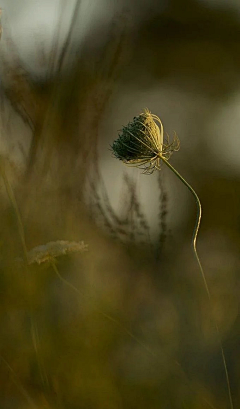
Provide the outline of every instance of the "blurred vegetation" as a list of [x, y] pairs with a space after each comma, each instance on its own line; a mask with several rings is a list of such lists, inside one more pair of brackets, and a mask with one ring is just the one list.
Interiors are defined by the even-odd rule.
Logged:
[[[188, 220], [172, 238], [168, 232], [169, 197], [164, 175], [159, 175], [157, 195], [160, 199], [156, 223], [159, 227], [159, 237], [152, 245], [149, 240], [149, 226], [132, 180], [125, 175], [124, 208], [120, 216], [112, 207], [102, 178], [97, 147], [103, 142], [97, 134], [104, 115], [116, 97], [115, 90], [127, 85], [134, 89], [158, 84], [171, 77], [176, 79], [176, 87], [188, 90], [193, 97], [201, 93], [217, 105], [221, 101], [227, 101], [238, 85], [240, 59], [239, 55], [240, 23], [232, 9], [209, 8], [205, 3], [186, 0], [182, 2], [171, 0], [163, 11], [150, 11], [137, 23], [126, 14], [117, 15], [111, 25], [93, 30], [81, 46], [72, 41], [72, 31], [76, 22], [74, 17], [65, 43], [60, 47], [56, 42], [46, 63], [45, 76], [38, 77], [24, 65], [15, 45], [7, 34], [8, 52], [1, 51], [1, 138], [6, 140], [9, 150], [1, 152], [0, 215], [0, 282], [1, 298], [0, 407], [4, 409], [53, 408], [79, 409], [134, 408], [229, 408], [225, 375], [209, 304], [190, 245], [195, 215], [194, 203], [188, 210]], [[217, 172], [214, 165], [204, 168], [200, 164], [211, 155], [201, 143], [211, 115], [209, 111], [199, 120], [200, 128], [195, 130], [199, 145], [191, 157], [182, 151], [181, 173], [189, 176], [203, 204], [204, 216], [199, 239], [199, 250], [213, 297], [214, 313], [217, 318], [227, 361], [234, 404], [236, 409], [240, 401], [239, 346], [240, 333], [239, 310], [239, 218], [240, 177], [230, 175], [227, 168]], [[28, 264], [26, 253], [38, 246], [61, 240], [75, 242], [84, 241], [89, 251], [49, 257], [41, 263]], [[25, 123], [21, 148], [23, 166], [16, 164], [12, 158], [14, 144], [12, 124]], [[13, 195], [6, 190], [8, 184]]]

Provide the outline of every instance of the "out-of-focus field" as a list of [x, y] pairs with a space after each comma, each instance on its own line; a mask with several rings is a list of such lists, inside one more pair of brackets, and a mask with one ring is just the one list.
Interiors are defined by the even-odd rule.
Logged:
[[[213, 317], [217, 320], [226, 358], [234, 407], [238, 409], [240, 401], [240, 357], [239, 353], [240, 331], [239, 311], [240, 179], [239, 129], [238, 125], [240, 21], [231, 9], [208, 9], [206, 4], [187, 1], [184, 10], [179, 1], [171, 1], [164, 11], [147, 14], [137, 22], [125, 12], [116, 16], [108, 27], [98, 27], [81, 42], [81, 47], [71, 37], [72, 30], [78, 19], [74, 18], [65, 42], [60, 47], [56, 42], [51, 53], [42, 60], [44, 75], [38, 76], [25, 64], [7, 29], [2, 38], [1, 65], [0, 208], [0, 349], [0, 409], [115, 409], [122, 408], [221, 409], [230, 408], [225, 373]], [[203, 218], [198, 241], [199, 254], [206, 274], [213, 302], [211, 307], [191, 247], [191, 238], [196, 216], [194, 200], [184, 187], [164, 166], [160, 175], [142, 175], [139, 169], [129, 171], [112, 157], [108, 147], [118, 135], [119, 129], [147, 106], [162, 119], [167, 131], [175, 130], [181, 141], [181, 149], [170, 160], [195, 188], [203, 204]], [[43, 258], [28, 263], [32, 249], [42, 245]], [[87, 251], [67, 251], [66, 247], [82, 240], [88, 247]], [[55, 242], [59, 254], [52, 254], [50, 242]]]

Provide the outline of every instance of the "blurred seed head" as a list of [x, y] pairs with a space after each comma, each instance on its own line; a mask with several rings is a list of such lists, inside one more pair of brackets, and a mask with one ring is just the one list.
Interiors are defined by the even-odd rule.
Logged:
[[57, 257], [68, 254], [73, 253], [88, 251], [88, 247], [83, 241], [79, 242], [59, 240], [54, 242], [50, 242], [44, 245], [37, 246], [28, 252], [28, 263], [32, 265], [34, 263], [41, 264], [45, 262], [51, 261]]

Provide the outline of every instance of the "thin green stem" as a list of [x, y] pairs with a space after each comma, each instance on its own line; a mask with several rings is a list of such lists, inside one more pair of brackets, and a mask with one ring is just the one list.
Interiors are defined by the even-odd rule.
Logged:
[[196, 222], [193, 233], [192, 242], [193, 249], [201, 274], [210, 304], [211, 306], [214, 323], [216, 330], [220, 347], [222, 358], [226, 379], [228, 390], [230, 409], [234, 409], [233, 405], [232, 394], [231, 390], [228, 370], [224, 351], [221, 339], [219, 328], [216, 320], [214, 316], [213, 309], [212, 297], [209, 288], [205, 274], [198, 255], [197, 250], [197, 239], [201, 221], [202, 212], [202, 208], [200, 200], [196, 192], [191, 186], [181, 175], [162, 155], [159, 155], [160, 158], [171, 170], [181, 181], [188, 189], [191, 192], [195, 199], [197, 207], [197, 213]]

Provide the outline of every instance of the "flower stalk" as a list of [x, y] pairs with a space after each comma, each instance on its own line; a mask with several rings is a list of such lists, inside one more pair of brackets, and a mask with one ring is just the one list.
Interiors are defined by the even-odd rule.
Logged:
[[[114, 156], [130, 166], [135, 166], [143, 170], [143, 173], [150, 174], [157, 170], [161, 170], [161, 161], [169, 167], [170, 169], [188, 189], [194, 197], [197, 207], [197, 213], [195, 226], [193, 231], [192, 242], [193, 251], [200, 270], [204, 285], [212, 311], [213, 311], [212, 299], [206, 277], [197, 252], [197, 239], [201, 221], [202, 209], [200, 200], [196, 192], [191, 186], [169, 162], [172, 153], [179, 150], [180, 146], [180, 141], [175, 133], [172, 143], [170, 143], [168, 134], [164, 140], [163, 126], [159, 117], [153, 114], [147, 109], [137, 117], [134, 117], [133, 121], [123, 128], [117, 140], [113, 142], [111, 148]], [[231, 390], [228, 370], [225, 355], [222, 344], [220, 333], [217, 322], [213, 314], [214, 322], [222, 357], [228, 391], [230, 408], [233, 409], [233, 403]]]

